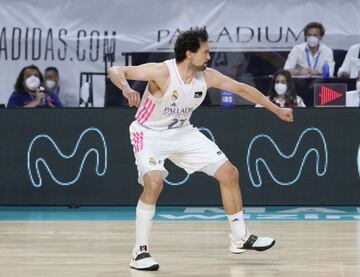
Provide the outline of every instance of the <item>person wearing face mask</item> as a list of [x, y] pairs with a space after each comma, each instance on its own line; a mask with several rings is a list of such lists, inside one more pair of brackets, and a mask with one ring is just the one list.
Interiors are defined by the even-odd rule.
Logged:
[[56, 95], [46, 94], [44, 88], [40, 86], [43, 84], [44, 80], [43, 76], [40, 71], [38, 67], [34, 65], [30, 65], [23, 68], [20, 72], [18, 76], [14, 87], [15, 91], [10, 95], [7, 105], [8, 108], [25, 107], [25, 108], [46, 107], [62, 107], [61, 101], [59, 99]]
[[333, 53], [332, 49], [327, 46], [321, 42], [323, 37], [325, 33], [325, 30], [322, 24], [317, 22], [311, 22], [305, 26], [304, 33], [306, 40], [304, 43], [294, 46], [290, 52], [284, 66], [284, 70], [289, 70], [292, 76], [307, 76], [318, 75], [322, 74], [322, 69], [325, 62], [327, 62], [332, 66], [334, 66], [334, 62]]
[[57, 68], [50, 66], [52, 67], [47, 67], [44, 72], [44, 78], [45, 80], [44, 84], [47, 95], [49, 97], [52, 99], [56, 99], [56, 103], [53, 104], [57, 107], [62, 107], [63, 105], [59, 97], [60, 88], [59, 85], [59, 73]]
[[47, 93], [54, 93], [58, 95], [59, 95], [60, 88], [58, 84], [59, 82], [59, 73], [57, 68], [50, 66], [52, 67], [47, 67], [44, 72], [45, 86]]
[[346, 92], [346, 107], [360, 107], [360, 70], [358, 73], [356, 85], [356, 90]]
[[[302, 98], [296, 94], [294, 83], [289, 71], [281, 69], [274, 74], [268, 98], [272, 102], [278, 106], [281, 107], [293, 108], [296, 107], [307, 107], [304, 103]], [[256, 105], [256, 107], [261, 107], [260, 105]]]

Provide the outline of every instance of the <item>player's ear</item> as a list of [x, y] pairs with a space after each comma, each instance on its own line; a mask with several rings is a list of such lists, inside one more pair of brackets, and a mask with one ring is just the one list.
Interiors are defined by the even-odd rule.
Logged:
[[192, 58], [192, 57], [194, 53], [189, 50], [187, 50], [186, 53], [186, 57], [188, 58]]

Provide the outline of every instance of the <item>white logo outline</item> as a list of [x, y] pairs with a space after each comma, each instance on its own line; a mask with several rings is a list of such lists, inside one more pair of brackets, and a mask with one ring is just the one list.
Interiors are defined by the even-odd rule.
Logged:
[[[96, 162], [95, 171], [98, 176], [102, 176], [106, 173], [107, 169], [107, 164], [108, 156], [107, 144], [104, 136], [100, 130], [94, 127], [90, 127], [83, 131], [80, 135], [71, 154], [67, 155], [63, 154], [59, 148], [54, 140], [49, 136], [45, 134], [40, 134], [33, 138], [29, 146], [27, 154], [27, 166], [28, 172], [31, 182], [34, 187], [38, 188], [42, 186], [42, 179], [39, 168], [39, 164], [42, 163], [45, 167], [53, 180], [59, 185], [63, 186], [67, 186], [71, 185], [75, 183], [79, 180], [84, 164], [87, 158], [90, 153], [94, 152], [96, 156]], [[37, 158], [35, 161], [36, 175], [38, 179], [38, 183], [34, 180], [30, 162], [32, 153], [32, 148], [36, 141], [40, 139], [45, 139], [50, 141], [60, 156], [65, 159], [70, 159], [75, 156], [80, 143], [82, 139], [85, 134], [92, 131], [96, 132], [100, 137], [103, 144], [104, 158], [104, 167], [102, 171], [99, 170], [100, 165], [99, 160], [100, 155], [98, 150], [94, 148], [90, 148], [85, 154], [83, 158], [78, 172], [76, 176], [73, 180], [69, 181], [61, 181], [57, 179], [51, 170], [44, 158]]]
[[[326, 141], [324, 136], [320, 129], [313, 127], [311, 127], [306, 129], [301, 133], [293, 151], [290, 155], [283, 154], [273, 139], [269, 135], [263, 134], [258, 135], [253, 138], [250, 143], [248, 148], [246, 161], [249, 177], [251, 182], [254, 187], [258, 188], [262, 186], [262, 180], [261, 175], [259, 171], [259, 162], [263, 163], [274, 182], [280, 185], [285, 186], [291, 185], [298, 181], [302, 173], [303, 167], [308, 156], [311, 152], [315, 152], [316, 156], [316, 174], [319, 176], [323, 176], [327, 173], [328, 159], [328, 150]], [[254, 180], [253, 175], [250, 168], [250, 158], [251, 152], [253, 145], [257, 139], [261, 138], [265, 138], [269, 140], [275, 148], [278, 153], [282, 157], [286, 159], [290, 159], [295, 155], [303, 137], [306, 133], [314, 131], [319, 134], [323, 144], [325, 156], [324, 167], [322, 171], [320, 171], [319, 166], [320, 162], [319, 151], [315, 148], [310, 148], [306, 153], [303, 158], [302, 162], [297, 175], [293, 180], [287, 182], [279, 181], [274, 175], [265, 160], [261, 158], [257, 158], [255, 163], [256, 175], [258, 179], [258, 183]]]

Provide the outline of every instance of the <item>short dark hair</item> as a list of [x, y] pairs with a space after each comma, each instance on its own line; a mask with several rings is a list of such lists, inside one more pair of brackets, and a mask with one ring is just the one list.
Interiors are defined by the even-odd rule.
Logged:
[[182, 32], [178, 37], [175, 43], [175, 47], [174, 47], [176, 62], [182, 62], [186, 57], [186, 51], [188, 50], [194, 53], [196, 53], [200, 47], [200, 43], [209, 41], [208, 40], [208, 35], [207, 31], [205, 27], [201, 28], [196, 27], [189, 30]]
[[51, 71], [51, 70], [56, 72], [57, 75], [59, 75], [59, 72], [57, 68], [53, 66], [50, 66], [46, 68], [44, 72]]
[[320, 34], [322, 38], [323, 37], [325, 33], [325, 29], [323, 25], [321, 23], [317, 22], [311, 22], [307, 24], [304, 29], [304, 35], [307, 36], [307, 33], [309, 29], [314, 28], [318, 28], [320, 30]]
[[40, 83], [43, 83], [44, 79], [42, 74], [38, 67], [37, 66], [32, 64], [23, 68], [22, 69], [19, 74], [16, 80], [16, 82], [14, 86], [16, 92], [26, 93], [26, 89], [23, 82], [25, 71], [28, 69], [32, 69], [37, 71], [39, 75]]
[[283, 75], [285, 77], [287, 84], [287, 90], [285, 93], [285, 103], [286, 107], [292, 107], [297, 105], [297, 93], [296, 93], [294, 81], [289, 71], [287, 70], [281, 69], [277, 71], [276, 71], [272, 80], [269, 95], [269, 100], [273, 103], [276, 96], [277, 98], [277, 94], [274, 88], [275, 84], [276, 77], [279, 75]]

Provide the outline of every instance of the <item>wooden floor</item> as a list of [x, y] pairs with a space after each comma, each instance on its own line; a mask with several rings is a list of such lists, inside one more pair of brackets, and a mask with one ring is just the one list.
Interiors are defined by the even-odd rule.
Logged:
[[277, 242], [273, 249], [265, 252], [247, 252], [236, 256], [228, 251], [228, 222], [155, 222], [153, 231], [152, 254], [160, 264], [160, 270], [156, 272], [144, 272], [131, 270], [128, 265], [133, 241], [134, 223], [121, 221], [0, 221], [0, 277], [32, 277], [73, 276], [80, 277], [169, 276], [260, 276], [304, 276], [308, 277], [351, 276], [360, 276], [360, 222], [265, 222], [248, 222], [248, 228], [255, 233], [275, 237]]

